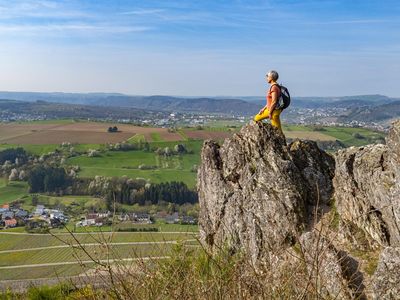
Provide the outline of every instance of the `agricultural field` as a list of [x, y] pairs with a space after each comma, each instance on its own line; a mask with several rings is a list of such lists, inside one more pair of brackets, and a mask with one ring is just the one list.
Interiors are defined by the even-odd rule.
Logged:
[[[89, 157], [86, 155], [82, 155], [68, 159], [66, 163], [69, 165], [79, 165], [81, 169], [78, 176], [85, 177], [93, 177], [97, 175], [113, 177], [112, 176], [118, 177], [125, 176], [132, 178], [147, 178], [152, 182], [159, 183], [172, 180], [185, 182], [189, 187], [194, 187], [197, 173], [192, 171], [193, 166], [199, 164], [200, 160], [199, 152], [202, 145], [202, 141], [191, 141], [189, 142], [181, 142], [187, 149], [193, 153], [187, 154], [167, 156], [155, 154], [153, 151], [144, 151], [140, 150], [130, 151], [107, 151], [103, 152], [97, 157]], [[152, 149], [169, 147], [171, 150], [178, 142], [153, 142], [151, 145]], [[140, 169], [139, 167], [145, 165], [154, 169]]]
[[28, 190], [28, 186], [26, 182], [7, 182], [9, 181], [3, 178], [0, 178], [0, 205], [22, 198], [23, 196], [27, 194]]
[[[222, 122], [194, 128], [179, 128], [171, 132], [164, 128], [141, 127], [124, 124], [117, 124], [120, 132], [108, 133], [107, 128], [116, 124], [88, 122], [68, 120], [50, 121], [13, 124], [0, 124], [0, 150], [8, 148], [21, 146], [30, 153], [38, 156], [57, 150], [66, 151], [60, 146], [61, 142], [70, 141], [76, 154], [65, 161], [66, 166], [80, 166], [79, 177], [109, 176], [127, 176], [133, 178], [145, 178], [155, 183], [170, 181], [183, 181], [192, 189], [196, 184], [195, 166], [200, 164], [200, 154], [204, 139], [214, 139], [220, 142], [240, 130], [242, 124]], [[0, 281], [70, 276], [81, 274], [94, 266], [84, 252], [67, 245], [81, 243], [86, 245], [88, 252], [100, 259], [109, 258], [133, 259], [150, 256], [154, 257], [167, 255], [176, 241], [184, 241], [188, 244], [196, 244], [198, 229], [197, 225], [184, 225], [157, 223], [146, 225], [136, 225], [121, 223], [112, 226], [92, 227], [75, 227], [74, 225], [84, 211], [89, 211], [94, 207], [100, 210], [106, 209], [104, 200], [89, 196], [67, 196], [57, 197], [39, 194], [35, 200], [50, 207], [61, 207], [72, 217], [66, 228], [52, 229], [50, 234], [27, 234], [24, 227], [0, 231]], [[285, 125], [284, 132], [287, 137], [325, 141], [339, 140], [347, 146], [358, 146], [383, 140], [385, 134], [358, 128], [324, 127]], [[35, 206], [28, 192], [27, 182], [10, 182], [2, 177], [0, 181], [0, 205], [19, 199], [23, 199], [23, 208], [32, 211]], [[114, 143], [123, 141], [134, 144], [148, 142], [150, 150], [110, 151], [105, 144], [110, 142]], [[178, 143], [184, 145], [188, 152], [183, 154], [166, 156], [155, 154], [156, 149], [174, 148]], [[158, 232], [123, 232], [117, 230], [129, 230], [132, 226], [141, 229], [157, 228]], [[99, 149], [99, 156], [89, 157], [87, 153], [89, 149]], [[120, 206], [127, 211], [134, 211], [135, 206]], [[85, 261], [84, 267], [77, 263], [78, 259]], [[142, 169], [143, 164], [153, 169]], [[111, 244], [108, 248], [103, 246], [105, 242]], [[75, 240], [69, 232], [74, 232]]]
[[[175, 232], [171, 233], [127, 233], [123, 232], [105, 233], [76, 233], [72, 235], [68, 233], [62, 234], [23, 234], [0, 232], [0, 281], [9, 280], [44, 278], [49, 277], [78, 275], [93, 265], [92, 259], [127, 260], [139, 259], [145, 257], [158, 257], [168, 255], [172, 246], [178, 242], [194, 244], [197, 240], [196, 233]], [[84, 267], [78, 262], [83, 262]]]
[[[196, 184], [196, 178], [195, 165], [199, 165], [201, 148], [204, 139], [214, 139], [222, 142], [224, 138], [231, 136], [235, 132], [240, 130], [241, 122], [216, 121], [201, 127], [185, 128], [179, 128], [172, 133], [165, 128], [140, 127], [127, 124], [117, 124], [120, 132], [114, 133], [108, 133], [107, 128], [116, 124], [67, 120], [56, 120], [39, 122], [7, 124], [0, 124], [0, 150], [5, 148], [22, 146], [30, 153], [37, 155], [48, 153], [60, 148], [60, 142], [66, 141], [65, 137], [72, 137], [74, 151], [81, 155], [70, 158], [66, 161], [66, 165], [78, 165], [81, 169], [77, 176], [84, 177], [93, 177], [97, 175], [112, 177], [126, 176], [132, 178], [144, 178], [156, 183], [175, 180], [184, 182], [193, 189]], [[384, 134], [361, 128], [333, 127], [325, 127], [317, 128], [312, 126], [284, 125], [284, 133], [289, 138], [310, 139], [320, 141], [332, 141], [339, 140], [347, 146], [360, 146], [376, 141], [382, 141]], [[149, 142], [151, 151], [107, 151], [106, 142], [125, 141], [129, 143], [138, 143]], [[7, 202], [22, 196], [26, 193], [26, 187], [15, 182], [6, 186], [0, 184], [0, 202]], [[172, 149], [178, 143], [184, 144], [190, 152], [188, 154], [167, 156], [154, 154], [155, 149], [168, 147]], [[90, 157], [85, 153], [90, 149], [100, 150], [100, 157]], [[139, 166], [151, 167], [139, 169]]]

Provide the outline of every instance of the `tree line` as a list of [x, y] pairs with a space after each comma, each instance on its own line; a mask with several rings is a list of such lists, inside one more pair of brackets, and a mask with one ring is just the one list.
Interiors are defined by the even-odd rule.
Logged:
[[0, 164], [4, 164], [6, 161], [10, 161], [11, 163], [15, 163], [16, 159], [18, 159], [19, 163], [24, 163], [28, 160], [28, 156], [26, 152], [22, 147], [17, 147], [19, 148], [14, 148], [6, 149], [2, 151], [0, 151]]
[[118, 178], [112, 178], [100, 177], [88, 179], [78, 178], [74, 178], [68, 175], [63, 167], [59, 167], [47, 166], [39, 165], [30, 170], [28, 182], [31, 193], [37, 193], [44, 192], [49, 193], [76, 194], [96, 196], [105, 198], [108, 208], [111, 209], [114, 203], [118, 203], [131, 205], [136, 204], [142, 205], [150, 203], [157, 204], [162, 201], [180, 205], [185, 203], [189, 203], [193, 204], [198, 202], [198, 196], [196, 191], [189, 189], [185, 183], [173, 181], [156, 184], [150, 184], [143, 179], [137, 180], [124, 177]]

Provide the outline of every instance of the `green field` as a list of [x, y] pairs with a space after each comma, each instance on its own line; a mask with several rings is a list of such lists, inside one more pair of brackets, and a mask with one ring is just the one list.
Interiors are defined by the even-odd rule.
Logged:
[[143, 257], [156, 257], [169, 255], [171, 247], [176, 241], [183, 242], [187, 241], [192, 245], [196, 245], [197, 235], [190, 233], [110, 233], [89, 233], [72, 235], [68, 233], [52, 235], [48, 234], [37, 235], [27, 234], [9, 234], [2, 232], [0, 236], [0, 280], [30, 279], [48, 277], [77, 275], [85, 270], [78, 264], [79, 260], [85, 261], [85, 269], [91, 268], [91, 258], [82, 250], [83, 246], [93, 259], [137, 259]]
[[[74, 236], [80, 243], [94, 243], [100, 241], [104, 241], [116, 243], [131, 242], [156, 242], [192, 239], [197, 232], [183, 232], [176, 231], [172, 232], [105, 232], [75, 233]], [[57, 246], [72, 242], [76, 244], [75, 240], [70, 233], [34, 234], [9, 234], [4, 232], [0, 232], [0, 251], [19, 249], [28, 249], [32, 248]], [[172, 224], [170, 229], [175, 230], [174, 226], [180, 226]]]
[[24, 196], [28, 193], [28, 184], [25, 182], [19, 182], [15, 181], [11, 182], [7, 182], [5, 179], [1, 178], [0, 181], [0, 205], [6, 203], [8, 203], [21, 198]]
[[[78, 175], [81, 177], [93, 177], [97, 175], [111, 177], [117, 177], [126, 176], [132, 178], [143, 178], [150, 179], [151, 182], [158, 183], [169, 181], [181, 181], [185, 183], [190, 187], [194, 187], [196, 183], [196, 173], [191, 171], [193, 165], [198, 165], [200, 161], [200, 150], [202, 146], [202, 141], [188, 141], [183, 143], [189, 150], [193, 151], [193, 154], [175, 155], [168, 157], [161, 155], [157, 155], [152, 151], [148, 152], [139, 150], [131, 151], [105, 151], [98, 157], [90, 157], [83, 155], [71, 158], [67, 160], [67, 165], [78, 165], [82, 168]], [[171, 150], [178, 142], [151, 142], [152, 149], [169, 147]], [[139, 169], [140, 165], [152, 166], [156, 169], [146, 170]]]

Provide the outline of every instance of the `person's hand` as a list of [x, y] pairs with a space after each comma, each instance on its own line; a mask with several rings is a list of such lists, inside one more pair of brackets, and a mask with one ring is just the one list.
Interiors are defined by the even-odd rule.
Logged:
[[265, 109], [263, 107], [259, 112], [260, 115], [263, 114], [263, 113]]
[[269, 119], [272, 119], [272, 113], [269, 114]]

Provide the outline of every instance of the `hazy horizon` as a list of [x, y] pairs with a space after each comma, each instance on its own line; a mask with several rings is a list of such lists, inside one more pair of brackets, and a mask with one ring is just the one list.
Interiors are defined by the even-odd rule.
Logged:
[[[54, 91], [14, 91], [0, 90], [0, 93], [37, 93], [60, 94], [80, 94], [84, 95], [97, 94], [118, 94], [126, 96], [141, 97], [163, 96], [167, 97], [188, 98], [200, 98], [204, 97], [213, 98], [219, 98], [226, 97], [230, 98], [237, 97], [237, 98], [244, 97], [248, 98], [255, 97], [260, 97], [264, 98], [266, 94], [258, 95], [182, 95], [160, 94], [130, 94], [118, 92], [103, 92], [105, 91], [80, 92], [72, 91], [74, 92]], [[329, 95], [325, 96], [317, 95], [300, 96], [296, 95], [291, 96], [294, 98], [331, 98], [354, 97], [377, 96], [382, 96], [396, 99], [400, 99], [400, 96], [396, 96], [386, 95], [375, 93], [376, 94], [341, 95], [337, 96]]]

